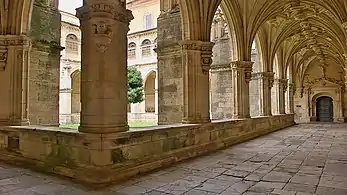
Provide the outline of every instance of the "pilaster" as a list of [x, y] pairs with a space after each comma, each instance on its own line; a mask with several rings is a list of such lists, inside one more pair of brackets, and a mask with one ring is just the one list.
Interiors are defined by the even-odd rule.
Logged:
[[212, 49], [215, 44], [211, 42], [191, 41], [182, 41], [180, 43], [182, 51], [182, 60], [184, 76], [183, 78], [184, 84], [184, 112], [183, 123], [197, 124], [202, 123], [208, 123], [211, 121], [209, 111], [210, 102], [209, 97], [209, 70], [212, 63]]
[[288, 80], [286, 79], [274, 79], [274, 91], [275, 101], [273, 101], [275, 107], [274, 112], [274, 114], [278, 114], [277, 115], [281, 114], [285, 114], [285, 94], [288, 87]]
[[260, 82], [259, 81], [260, 95], [260, 116], [271, 116], [272, 114], [272, 110], [271, 106], [272, 102], [271, 95], [271, 90], [273, 86], [274, 82], [274, 73], [272, 72], [257, 72], [259, 73], [254, 73], [256, 80], [257, 78]]
[[251, 79], [252, 70], [253, 62], [247, 61], [235, 61], [231, 63], [233, 82], [232, 80], [233, 88], [233, 118], [235, 119], [239, 119], [250, 118], [249, 93], [249, 83]]
[[131, 11], [127, 10], [125, 1], [119, 0], [110, 0], [102, 1], [94, 0], [84, 1], [83, 7], [77, 9], [77, 15], [81, 21], [82, 41], [81, 82], [81, 122], [79, 131], [90, 133], [103, 133], [122, 132], [128, 130], [127, 119], [127, 105], [128, 103], [127, 96], [127, 33], [129, 30], [129, 23], [133, 18]]
[[28, 79], [30, 55], [29, 54], [31, 47], [31, 43], [28, 37], [24, 36], [14, 36], [9, 35], [5, 36], [0, 36], [0, 76], [1, 90], [3, 91], [3, 95], [0, 96], [0, 125], [29, 125], [28, 96], [28, 92], [29, 84]]

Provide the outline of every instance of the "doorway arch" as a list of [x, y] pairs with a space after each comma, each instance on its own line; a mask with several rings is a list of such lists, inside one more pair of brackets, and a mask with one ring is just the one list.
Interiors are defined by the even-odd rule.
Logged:
[[316, 104], [316, 113], [317, 121], [324, 122], [333, 122], [334, 118], [333, 120], [333, 100], [331, 97], [327, 96], [322, 96], [318, 98], [317, 97]]

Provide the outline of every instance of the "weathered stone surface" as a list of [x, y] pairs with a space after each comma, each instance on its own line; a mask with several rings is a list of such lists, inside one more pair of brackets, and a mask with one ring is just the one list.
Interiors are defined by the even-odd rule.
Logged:
[[[137, 194], [159, 195], [170, 194], [215, 195], [219, 194], [228, 195], [311, 195], [345, 195], [347, 191], [345, 188], [347, 181], [343, 178], [347, 177], [347, 173], [342, 171], [338, 176], [335, 170], [330, 167], [339, 165], [341, 169], [345, 166], [339, 162], [338, 159], [331, 160], [327, 154], [325, 157], [328, 163], [322, 168], [309, 167], [304, 165], [299, 167], [299, 171], [289, 181], [283, 182], [271, 182], [261, 178], [259, 181], [248, 181], [244, 178], [229, 176], [226, 173], [231, 170], [235, 170], [235, 167], [250, 171], [252, 175], [257, 172], [263, 173], [270, 172], [281, 163], [273, 163], [267, 162], [260, 166], [252, 161], [253, 157], [261, 154], [265, 152], [271, 152], [285, 140], [294, 134], [297, 139], [301, 139], [304, 135], [306, 140], [300, 145], [305, 145], [310, 142], [319, 127], [323, 127], [326, 125], [300, 125], [240, 144], [231, 147], [219, 152], [194, 159], [157, 172], [151, 173], [145, 176], [139, 176], [106, 189], [94, 190], [59, 179], [33, 172], [33, 171], [13, 167], [8, 165], [0, 164], [0, 192], [14, 194], [70, 194], [72, 195], [81, 194], [85, 195], [102, 194], [132, 195]], [[324, 142], [324, 138], [330, 137], [331, 131], [341, 132], [343, 138], [339, 137], [333, 138], [332, 142], [336, 147], [329, 151], [340, 149], [346, 147], [342, 140], [347, 139], [346, 133], [344, 129], [346, 125], [334, 125], [322, 135], [322, 139], [318, 143]], [[285, 159], [286, 165], [295, 164], [295, 156], [302, 160], [304, 155], [308, 156], [313, 153], [313, 148], [307, 153], [287, 152], [288, 147], [283, 147], [275, 154], [273, 158]], [[228, 168], [220, 168], [221, 162], [232, 163], [235, 165]], [[317, 177], [321, 177], [320, 183], [316, 184]], [[281, 173], [280, 176], [285, 175], [285, 179], [289, 173]], [[230, 161], [230, 159], [244, 159]], [[273, 171], [272, 176], [277, 173]], [[66, 139], [65, 143], [69, 143]], [[323, 169], [327, 171], [322, 172]]]
[[30, 124], [35, 125], [40, 125], [59, 126], [59, 96], [60, 62], [60, 50], [61, 52], [60, 41], [61, 17], [58, 9], [53, 6], [47, 6], [47, 4], [41, 3], [39, 1], [35, 1], [33, 8], [30, 38], [32, 39], [31, 61], [29, 67], [29, 111], [30, 109], [29, 118]]

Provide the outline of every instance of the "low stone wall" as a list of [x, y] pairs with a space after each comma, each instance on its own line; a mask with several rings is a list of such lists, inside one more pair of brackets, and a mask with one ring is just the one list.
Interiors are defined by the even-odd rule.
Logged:
[[40, 129], [37, 127], [0, 127], [0, 159], [6, 161], [13, 163], [18, 163], [48, 172], [51, 172], [70, 177], [85, 182], [96, 184], [103, 184], [125, 179], [135, 175], [170, 165], [176, 162], [187, 159], [257, 137], [289, 126], [294, 125], [294, 115], [279, 115], [279, 116], [255, 118], [246, 120], [228, 121], [218, 121], [210, 124], [196, 125], [176, 125], [157, 127], [115, 134], [86, 134], [71, 130], [57, 131], [57, 128], [47, 127]]
[[157, 123], [158, 121], [158, 114], [152, 113], [128, 113], [128, 122], [140, 122]]

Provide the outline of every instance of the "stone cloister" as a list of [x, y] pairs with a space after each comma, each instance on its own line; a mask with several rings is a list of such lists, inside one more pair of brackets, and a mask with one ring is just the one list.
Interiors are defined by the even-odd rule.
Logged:
[[[76, 9], [82, 34], [81, 103], [81, 119], [78, 131], [46, 126], [38, 126], [40, 120], [32, 121], [33, 113], [51, 117], [51, 121], [57, 121], [59, 96], [44, 97], [49, 104], [40, 104], [31, 89], [59, 91], [59, 78], [42, 77], [42, 71], [51, 71], [53, 76], [58, 67], [61, 47], [53, 41], [60, 35], [60, 27], [47, 22], [44, 28], [52, 29], [50, 42], [37, 41], [30, 36], [40, 17], [35, 14], [35, 7], [49, 2], [54, 8], [58, 1], [10, 0], [0, 0], [0, 85], [4, 93], [0, 98], [0, 159], [23, 164], [38, 169], [74, 178], [84, 182], [101, 184], [124, 179], [241, 142], [294, 125], [294, 120], [299, 122], [324, 121], [345, 122], [347, 117], [347, 95], [345, 91], [347, 83], [347, 1], [341, 0], [160, 0], [161, 13], [158, 19], [158, 34], [156, 51], [158, 56], [158, 119], [160, 126], [146, 129], [129, 130], [127, 122], [127, 34], [129, 30], [129, 23], [133, 18], [132, 13], [126, 9], [126, 0], [85, 0], [83, 7]], [[226, 27], [214, 29], [227, 29], [231, 40], [224, 47], [221, 42], [211, 42], [211, 27], [220, 24], [213, 21], [216, 12], [223, 12]], [[252, 46], [254, 41], [259, 54], [258, 68], [252, 60]], [[216, 97], [224, 101], [217, 110], [210, 109], [210, 102], [214, 103]], [[52, 8], [49, 21], [56, 20], [59, 16]], [[222, 51], [220, 56], [212, 56], [214, 48]], [[222, 35], [222, 30], [213, 31], [214, 36]], [[30, 109], [33, 100], [37, 109]], [[253, 95], [251, 88], [258, 89]], [[215, 120], [211, 122], [211, 112]], [[39, 32], [43, 28], [35, 28]]]

